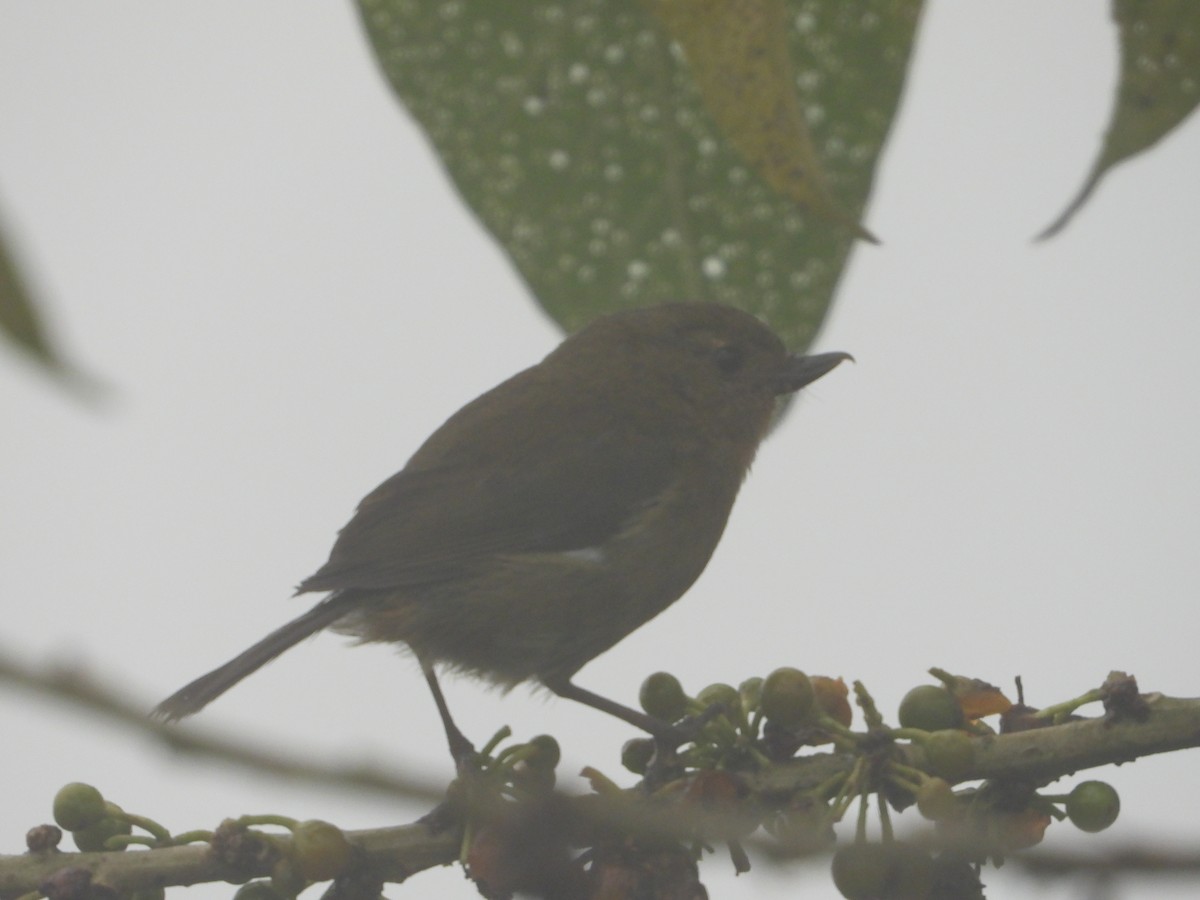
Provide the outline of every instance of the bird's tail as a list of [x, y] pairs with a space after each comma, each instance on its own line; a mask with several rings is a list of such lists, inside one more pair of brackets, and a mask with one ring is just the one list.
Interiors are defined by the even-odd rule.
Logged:
[[332, 624], [347, 614], [352, 607], [346, 596], [334, 594], [305, 613], [270, 634], [225, 664], [193, 681], [166, 699], [154, 709], [152, 716], [168, 721], [175, 721], [196, 713], [236, 684], [299, 642]]

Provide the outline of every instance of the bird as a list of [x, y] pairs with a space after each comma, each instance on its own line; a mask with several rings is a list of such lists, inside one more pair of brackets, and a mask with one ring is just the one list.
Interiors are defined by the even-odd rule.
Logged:
[[622, 311], [596, 318], [536, 363], [460, 408], [419, 447], [403, 468], [366, 495], [337, 537], [326, 564], [301, 582], [295, 594], [324, 593], [323, 599], [225, 664], [188, 684], [160, 704], [153, 714], [170, 722], [193, 714], [289, 648], [325, 628], [368, 642], [404, 644], [415, 657], [433, 695], [453, 756], [460, 760], [474, 750], [453, 721], [436, 676], [439, 667], [471, 674], [506, 689], [528, 681], [659, 735], [664, 725], [644, 713], [578, 686], [573, 679], [583, 666], [678, 600], [701, 574], [720, 540], [737, 494], [782, 399], [852, 358], [848, 353], [792, 354], [771, 329], [746, 311], [710, 302], [679, 302]]

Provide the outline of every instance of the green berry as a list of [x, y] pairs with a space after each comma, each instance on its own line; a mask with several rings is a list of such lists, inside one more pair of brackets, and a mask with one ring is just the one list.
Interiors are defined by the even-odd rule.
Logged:
[[531, 768], [553, 770], [558, 764], [561, 758], [561, 751], [557, 740], [552, 736], [543, 734], [534, 737], [527, 744], [533, 750], [525, 759], [525, 764]]
[[1067, 815], [1075, 826], [1084, 831], [1092, 833], [1105, 830], [1114, 823], [1120, 813], [1120, 797], [1112, 786], [1102, 781], [1090, 780], [1079, 784], [1070, 792], [1066, 804]]
[[942, 778], [933, 777], [927, 779], [923, 782], [916, 795], [917, 810], [926, 818], [933, 821], [947, 821], [953, 819], [960, 810], [956, 796], [950, 784]]
[[794, 728], [804, 723], [810, 718], [815, 706], [815, 694], [808, 676], [800, 670], [789, 667], [781, 667], [768, 675], [762, 686], [761, 709], [768, 719], [783, 728]]
[[935, 873], [935, 863], [928, 853], [916, 847], [897, 841], [883, 844], [858, 843], [839, 849], [833, 856], [832, 873], [835, 885], [847, 900], [926, 900], [932, 895]]
[[834, 853], [831, 866], [831, 872], [834, 885], [846, 900], [879, 900], [887, 896], [888, 885], [891, 866], [889, 856], [880, 844], [855, 843], [841, 848]]
[[674, 722], [683, 717], [687, 710], [688, 701], [680, 683], [675, 676], [665, 672], [657, 672], [647, 677], [640, 688], [639, 701], [644, 711], [654, 718], [664, 722]]
[[933, 731], [923, 745], [930, 769], [935, 774], [951, 782], [958, 782], [965, 778], [974, 764], [975, 745], [973, 739], [963, 731], [951, 729]]
[[645, 775], [656, 749], [655, 741], [648, 738], [633, 738], [626, 741], [622, 748], [621, 755], [621, 763], [629, 771], [638, 775]]
[[741, 697], [738, 691], [728, 684], [720, 683], [716, 683], [706, 686], [697, 696], [697, 700], [706, 708], [718, 705], [723, 708], [725, 716], [736, 721], [738, 714], [741, 709]]
[[933, 891], [935, 876], [935, 865], [933, 859], [929, 853], [915, 846], [896, 841], [886, 847], [890, 860], [887, 898], [893, 900], [928, 900]]
[[353, 851], [343, 832], [332, 824], [318, 820], [308, 820], [300, 823], [293, 828], [292, 857], [301, 875], [306, 879], [313, 882], [330, 880], [343, 872], [351, 862]]
[[94, 824], [106, 815], [105, 801], [98, 789], [89, 784], [76, 782], [65, 785], [56, 794], [53, 803], [53, 816], [56, 823], [65, 830], [75, 832]]
[[964, 718], [961, 707], [957, 699], [944, 687], [933, 685], [920, 685], [910, 690], [901, 701], [898, 718], [902, 727], [934, 731], [957, 728], [962, 725]]
[[106, 815], [84, 828], [72, 832], [73, 839], [78, 849], [85, 852], [93, 852], [107, 850], [107, 842], [110, 838], [121, 835], [129, 835], [132, 830], [130, 823], [125, 819], [112, 815]]

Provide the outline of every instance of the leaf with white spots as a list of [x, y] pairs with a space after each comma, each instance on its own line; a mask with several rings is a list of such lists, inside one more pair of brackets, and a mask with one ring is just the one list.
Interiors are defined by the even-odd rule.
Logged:
[[[772, 184], [769, 169], [748, 161], [715, 118], [681, 49], [648, 0], [494, 3], [359, 0], [362, 18], [382, 69], [405, 106], [425, 129], [461, 195], [503, 247], [544, 308], [569, 331], [616, 309], [682, 299], [721, 301], [760, 315], [797, 349], [810, 342], [825, 315], [855, 239], [853, 229], [824, 219]], [[921, 4], [916, 0], [849, 0], [835, 4], [803, 0], [785, 0], [783, 23], [797, 103], [820, 161], [829, 202], [851, 223], [861, 221], [880, 150], [898, 105]]]

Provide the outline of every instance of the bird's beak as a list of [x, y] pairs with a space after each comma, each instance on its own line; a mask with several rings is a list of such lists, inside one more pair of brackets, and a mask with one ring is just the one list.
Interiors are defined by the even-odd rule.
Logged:
[[830, 352], [821, 354], [803, 356], [795, 355], [789, 357], [776, 383], [775, 390], [778, 395], [792, 393], [822, 377], [844, 361], [855, 361], [850, 354], [843, 352]]

